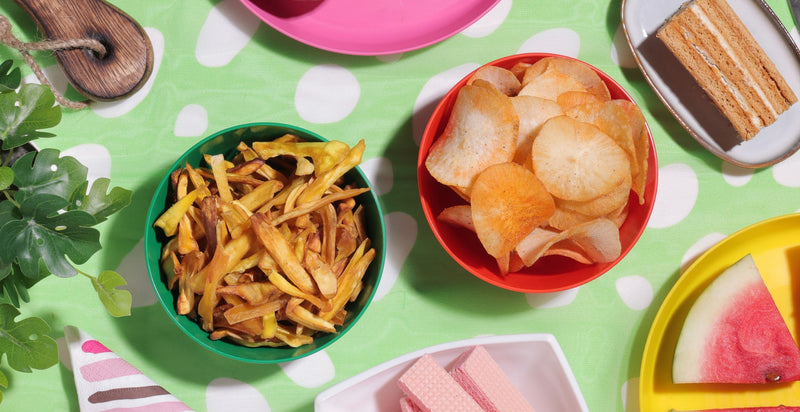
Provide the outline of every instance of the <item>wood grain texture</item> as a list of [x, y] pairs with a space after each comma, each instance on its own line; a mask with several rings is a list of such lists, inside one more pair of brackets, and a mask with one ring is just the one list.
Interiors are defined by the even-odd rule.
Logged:
[[105, 56], [99, 58], [92, 50], [82, 49], [63, 50], [55, 51], [55, 55], [70, 83], [76, 90], [88, 98], [100, 101], [114, 100], [128, 96], [138, 90], [152, 73], [153, 53], [149, 38], [139, 24], [127, 14], [103, 0], [15, 0], [35, 21], [44, 35], [50, 40], [82, 39], [91, 38], [100, 41], [107, 49]]

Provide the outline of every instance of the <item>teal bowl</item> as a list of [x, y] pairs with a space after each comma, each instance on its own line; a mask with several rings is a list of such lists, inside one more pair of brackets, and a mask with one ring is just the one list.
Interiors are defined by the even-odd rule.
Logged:
[[[323, 137], [298, 127], [276, 123], [250, 123], [225, 129], [203, 139], [187, 151], [166, 171], [155, 192], [147, 213], [144, 240], [145, 259], [150, 280], [158, 300], [172, 321], [188, 336], [203, 347], [219, 355], [246, 362], [257, 363], [278, 363], [294, 360], [310, 355], [331, 345], [353, 327], [366, 310], [373, 298], [381, 276], [385, 259], [385, 229], [382, 211], [378, 198], [372, 190], [360, 194], [355, 200], [366, 207], [366, 230], [376, 254], [363, 278], [364, 287], [357, 299], [346, 306], [347, 316], [342, 326], [334, 333], [321, 334], [315, 338], [313, 343], [297, 347], [248, 347], [222, 340], [211, 340], [208, 333], [201, 328], [199, 324], [185, 316], [178, 315], [175, 308], [176, 295], [166, 287], [159, 261], [162, 248], [167, 238], [159, 228], [154, 227], [154, 222], [169, 206], [167, 201], [170, 173], [188, 163], [193, 166], [201, 165], [203, 154], [223, 154], [230, 159], [237, 152], [235, 148], [239, 142], [269, 141], [289, 133], [296, 135], [307, 141], [327, 141]], [[358, 166], [344, 175], [345, 181], [357, 183], [361, 187], [370, 187], [369, 181]]]

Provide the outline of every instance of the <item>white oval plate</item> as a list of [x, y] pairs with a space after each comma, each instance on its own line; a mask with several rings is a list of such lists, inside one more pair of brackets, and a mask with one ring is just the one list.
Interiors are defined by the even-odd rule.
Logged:
[[[789, 156], [800, 148], [800, 103], [796, 103], [780, 116], [776, 122], [765, 128], [751, 140], [742, 142], [728, 122], [718, 111], [701, 90], [693, 79], [655, 35], [656, 29], [682, 5], [684, 0], [622, 0], [622, 17], [623, 29], [638, 65], [655, 92], [685, 129], [702, 145], [718, 157], [735, 165], [750, 168], [759, 168], [777, 163]], [[796, 95], [800, 96], [800, 50], [773, 11], [763, 0], [728, 0], [729, 4], [778, 68]]]
[[411, 364], [424, 354], [429, 354], [446, 369], [467, 348], [478, 345], [483, 346], [532, 406], [538, 411], [569, 412], [588, 411], [585, 401], [563, 353], [555, 337], [550, 334], [520, 334], [516, 335], [487, 336], [451, 342], [433, 346], [404, 355], [372, 368], [331, 387], [315, 396], [315, 412], [371, 412], [399, 410], [399, 401], [403, 394], [396, 382]]

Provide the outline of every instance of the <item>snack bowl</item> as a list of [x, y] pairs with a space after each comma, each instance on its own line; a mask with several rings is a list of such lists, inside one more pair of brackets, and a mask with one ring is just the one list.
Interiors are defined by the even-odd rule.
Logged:
[[[421, 204], [427, 221], [434, 235], [443, 248], [456, 262], [473, 275], [493, 285], [510, 290], [529, 293], [542, 293], [566, 290], [586, 283], [597, 278], [607, 272], [624, 258], [641, 236], [651, 215], [655, 200], [657, 185], [657, 159], [650, 128], [645, 124], [649, 145], [643, 202], [641, 204], [636, 193], [630, 192], [628, 214], [619, 230], [621, 252], [617, 258], [609, 262], [586, 264], [561, 256], [544, 256], [528, 267], [502, 274], [495, 258], [488, 254], [475, 233], [447, 222], [440, 221], [437, 217], [445, 208], [466, 203], [464, 199], [452, 189], [433, 178], [426, 167], [425, 162], [433, 145], [445, 130], [458, 94], [475, 72], [481, 69], [477, 69], [456, 83], [440, 101], [431, 116], [421, 138], [417, 164], [417, 173]], [[565, 58], [585, 65], [598, 74], [608, 89], [611, 99], [622, 99], [635, 103], [630, 95], [609, 75], [586, 63], [573, 58], [549, 53], [527, 53], [500, 58], [485, 65], [510, 69], [519, 63], [532, 64], [546, 57], [556, 57]]]
[[[280, 123], [250, 123], [224, 129], [201, 140], [178, 158], [165, 174], [155, 191], [146, 216], [144, 243], [146, 265], [151, 284], [161, 305], [169, 317], [181, 331], [204, 348], [216, 354], [241, 361], [255, 363], [277, 363], [289, 361], [310, 355], [332, 344], [353, 327], [366, 310], [372, 300], [382, 273], [385, 255], [385, 230], [381, 207], [376, 195], [370, 190], [356, 196], [354, 200], [365, 208], [364, 219], [365, 231], [376, 254], [362, 277], [363, 288], [355, 300], [347, 303], [345, 307], [347, 313], [341, 325], [336, 325], [336, 332], [318, 332], [313, 342], [295, 347], [286, 346], [274, 347], [261, 346], [257, 347], [244, 346], [225, 339], [213, 340], [197, 321], [177, 313], [176, 306], [177, 292], [169, 290], [165, 282], [166, 274], [161, 264], [162, 249], [168, 240], [162, 229], [153, 224], [171, 204], [170, 173], [188, 164], [195, 168], [202, 166], [208, 167], [203, 160], [204, 154], [223, 154], [228, 161], [237, 153], [236, 147], [241, 142], [271, 141], [286, 134], [292, 134], [310, 142], [327, 142], [325, 138], [305, 129]], [[356, 166], [343, 175], [344, 183], [354, 183], [361, 188], [370, 188], [368, 180], [362, 171]]]

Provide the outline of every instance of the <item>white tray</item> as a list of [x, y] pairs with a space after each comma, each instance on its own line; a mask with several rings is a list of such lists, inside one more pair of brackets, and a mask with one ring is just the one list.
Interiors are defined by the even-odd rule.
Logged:
[[[738, 166], [752, 168], [768, 166], [785, 159], [800, 148], [800, 103], [796, 103], [773, 124], [765, 128], [750, 141], [742, 142], [728, 122], [712, 104], [688, 73], [654, 34], [659, 26], [680, 7], [684, 0], [622, 0], [622, 22], [627, 41], [641, 70], [659, 97], [682, 125], [700, 144], [722, 159]], [[728, 0], [729, 4], [778, 68], [796, 95], [800, 96], [800, 51], [785, 28], [769, 6], [763, 0]]]
[[566, 412], [588, 411], [585, 401], [563, 353], [555, 337], [550, 334], [519, 334], [517, 335], [488, 336], [456, 341], [429, 347], [401, 356], [370, 369], [331, 387], [317, 395], [315, 402], [315, 412], [371, 412], [399, 410], [399, 400], [403, 395], [397, 384], [399, 378], [415, 360], [425, 354], [429, 354], [446, 369], [467, 348], [477, 345], [482, 345], [530, 403], [537, 411]]

